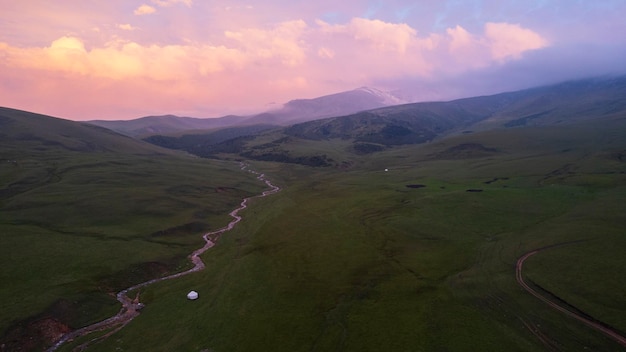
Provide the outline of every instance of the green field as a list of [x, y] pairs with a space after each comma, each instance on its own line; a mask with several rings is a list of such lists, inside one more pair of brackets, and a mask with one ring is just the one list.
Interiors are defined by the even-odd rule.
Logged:
[[[89, 347], [89, 351], [535, 351], [619, 351], [618, 343], [557, 311], [523, 290], [515, 280], [515, 263], [522, 254], [554, 244], [568, 243], [536, 254], [525, 263], [524, 277], [537, 289], [622, 332], [626, 331], [625, 279], [622, 273], [626, 240], [626, 120], [614, 116], [599, 120], [556, 126], [497, 129], [448, 136], [420, 145], [396, 146], [370, 154], [355, 153], [350, 140], [303, 140], [295, 137], [280, 145], [272, 142], [283, 137], [276, 130], [248, 143], [274, 148], [294, 159], [324, 154], [335, 163], [330, 167], [310, 167], [291, 163], [250, 162], [252, 168], [264, 173], [283, 190], [266, 198], [254, 198], [241, 214], [244, 219], [203, 256], [207, 269], [173, 280], [164, 281], [141, 289], [140, 298], [146, 306], [134, 321], [108, 338]], [[242, 198], [261, 193], [265, 186], [233, 161], [209, 160], [163, 150], [125, 137], [71, 124], [62, 128], [52, 123], [36, 137], [1, 120], [4, 135], [0, 139], [0, 299], [4, 300], [0, 325], [4, 350], [40, 350], [64, 329], [75, 329], [113, 315], [120, 309], [112, 294], [131, 285], [188, 268], [187, 254], [201, 246], [201, 233], [223, 227]], [[103, 333], [94, 333], [60, 347], [67, 352]], [[186, 300], [188, 290], [199, 291], [199, 300]]]
[[[89, 350], [282, 351], [463, 351], [470, 350], [493, 351], [591, 350], [620, 351], [619, 344], [556, 311], [524, 291], [514, 279], [516, 258], [531, 250], [553, 244], [585, 240], [539, 253], [527, 261], [525, 277], [591, 316], [626, 332], [626, 307], [623, 294], [626, 281], [623, 276], [626, 214], [626, 164], [615, 156], [626, 149], [624, 122], [618, 119], [593, 124], [502, 130], [455, 136], [419, 146], [398, 147], [370, 155], [354, 157], [342, 150], [342, 142], [324, 143], [323, 152], [349, 162], [349, 168], [313, 168], [287, 164], [255, 162], [253, 167], [266, 173], [284, 190], [270, 197], [256, 200], [242, 213], [245, 220], [203, 256], [208, 267], [201, 272], [146, 288], [141, 294], [147, 306], [138, 318], [104, 342], [92, 346]], [[449, 148], [475, 143], [498, 151], [486, 156], [473, 156], [471, 151]], [[187, 301], [184, 296], [191, 288], [201, 293], [198, 301]], [[299, 153], [320, 151], [299, 143]], [[535, 330], [549, 342], [542, 343]], [[61, 349], [71, 351], [72, 344]]]
[[3, 303], [0, 319], [1, 342], [9, 351], [29, 340], [24, 349], [40, 350], [49, 338], [45, 337], [66, 326], [77, 328], [113, 315], [120, 309], [114, 293], [133, 284], [189, 267], [187, 255], [204, 244], [201, 236], [204, 232], [220, 228], [229, 222], [228, 212], [237, 206], [243, 197], [259, 193], [265, 187], [251, 174], [242, 172], [237, 163], [203, 159], [181, 154], [175, 154], [125, 137], [66, 123], [30, 115], [24, 120], [16, 119], [3, 126], [0, 144], [0, 299]]

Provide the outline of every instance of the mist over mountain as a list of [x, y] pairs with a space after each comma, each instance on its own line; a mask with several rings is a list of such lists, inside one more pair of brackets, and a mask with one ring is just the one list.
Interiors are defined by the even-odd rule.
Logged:
[[239, 125], [252, 125], [259, 124], [284, 126], [298, 122], [302, 122], [327, 117], [345, 115], [357, 112], [407, 102], [389, 93], [373, 88], [362, 87], [357, 89], [310, 99], [300, 99], [289, 101], [281, 108], [249, 116], [238, 116], [232, 115], [216, 118], [205, 118], [181, 117], [173, 115], [149, 116], [131, 120], [99, 120], [87, 121], [88, 123], [111, 129], [130, 136], [143, 136], [159, 134], [169, 134], [181, 131], [196, 130], [204, 130], [228, 127]]
[[373, 88], [363, 87], [354, 90], [320, 97], [312, 99], [301, 99], [293, 100], [285, 104], [283, 108], [275, 112], [271, 112], [276, 116], [279, 116], [282, 124], [299, 122], [326, 117], [338, 116], [352, 113], [386, 106], [408, 103], [390, 93]]

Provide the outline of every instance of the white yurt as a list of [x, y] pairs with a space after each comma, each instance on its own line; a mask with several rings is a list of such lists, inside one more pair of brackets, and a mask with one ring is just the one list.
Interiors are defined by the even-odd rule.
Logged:
[[187, 298], [190, 300], [194, 300], [198, 299], [198, 294], [197, 292], [192, 290], [193, 291], [191, 291], [187, 294]]

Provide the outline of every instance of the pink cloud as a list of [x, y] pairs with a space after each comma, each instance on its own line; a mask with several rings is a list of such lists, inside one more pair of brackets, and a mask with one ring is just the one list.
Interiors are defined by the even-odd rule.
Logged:
[[332, 59], [335, 55], [335, 53], [333, 50], [326, 47], [320, 47], [318, 50], [318, 56], [322, 58]]
[[498, 23], [485, 23], [483, 33], [475, 34], [471, 33], [459, 25], [446, 30], [447, 36], [446, 40], [451, 59], [459, 69], [458, 72], [487, 67], [491, 65], [521, 58], [522, 54], [526, 52], [543, 48], [548, 46], [549, 42], [539, 34], [531, 30], [516, 24]]
[[242, 52], [221, 46], [217, 47], [204, 45], [171, 45], [159, 46], [155, 45], [143, 46], [135, 42], [119, 41], [108, 42], [105, 46], [86, 50], [85, 46], [80, 39], [73, 37], [63, 37], [52, 42], [50, 46], [42, 48], [16, 48], [5, 45], [1, 48], [10, 66], [32, 69], [79, 74], [95, 77], [102, 77], [116, 79], [139, 77], [157, 80], [189, 79], [198, 75], [205, 75], [215, 72], [239, 67], [245, 59]]
[[329, 33], [341, 33], [350, 35], [356, 40], [362, 40], [370, 42], [376, 49], [396, 51], [400, 53], [405, 53], [408, 46], [412, 44], [416, 38], [416, 31], [406, 24], [402, 23], [401, 24], [389, 23], [378, 20], [372, 20], [360, 18], [354, 18], [348, 24], [342, 25], [331, 25], [320, 20], [316, 21], [320, 27], [322, 32]]
[[192, 0], [152, 0], [152, 4], [153, 3], [161, 7], [166, 7], [174, 5], [180, 3], [185, 5], [189, 7], [191, 7], [193, 2]]
[[[186, 40], [176, 44], [148, 44], [143, 41], [122, 38], [118, 35], [136, 36], [138, 31], [130, 31], [135, 25], [111, 24], [109, 28], [126, 29], [105, 41], [89, 40], [77, 35], [60, 36], [43, 46], [17, 46], [0, 42], [0, 79], [17, 83], [18, 75], [9, 80], [6, 71], [19, 72], [22, 78], [21, 88], [10, 87], [8, 83], [0, 84], [0, 95], [10, 102], [29, 101], [34, 104], [56, 105], [60, 115], [78, 119], [101, 118], [121, 118], [112, 114], [118, 110], [126, 118], [159, 113], [186, 113], [190, 115], [214, 116], [226, 113], [258, 112], [270, 101], [282, 101], [302, 97], [311, 97], [371, 84], [376, 81], [457, 73], [519, 59], [524, 52], [548, 45], [545, 39], [530, 29], [504, 23], [492, 23], [485, 26], [483, 33], [472, 33], [460, 26], [446, 29], [445, 33], [421, 33], [406, 23], [396, 23], [360, 18], [354, 18], [344, 23], [332, 24], [319, 20], [309, 24], [302, 19], [226, 30], [206, 41]], [[62, 96], [74, 96], [72, 105], [58, 104]], [[164, 0], [156, 6], [166, 6]]]
[[456, 54], [465, 50], [472, 47], [476, 46], [478, 41], [475, 36], [470, 33], [458, 24], [455, 28], [447, 28], [446, 33], [450, 36], [449, 47], [451, 54]]
[[539, 49], [548, 46], [548, 41], [537, 33], [529, 29], [523, 28], [519, 24], [497, 23], [485, 23], [485, 37], [490, 47], [493, 59], [500, 61], [511, 58], [519, 58], [522, 53], [526, 51]]
[[225, 37], [236, 42], [242, 51], [253, 60], [279, 58], [282, 63], [289, 66], [295, 66], [303, 62], [306, 55], [302, 44], [299, 40], [307, 26], [305, 22], [300, 20], [281, 23], [270, 29], [248, 28], [237, 31], [225, 31]]
[[124, 30], [131, 31], [136, 29], [136, 28], [129, 24], [119, 24], [118, 23], [117, 28]]
[[[157, 6], [162, 7], [169, 7], [180, 3], [185, 5], [188, 7], [192, 7], [192, 0], [151, 0], [151, 2]], [[140, 16], [142, 15], [153, 14], [157, 12], [157, 10], [155, 7], [145, 4], [143, 4], [134, 10], [134, 14]]]
[[151, 14], [156, 12], [156, 10], [155, 8], [151, 6], [146, 4], [143, 4], [138, 7], [138, 8], [134, 10], [134, 14], [137, 15], [144, 15]]

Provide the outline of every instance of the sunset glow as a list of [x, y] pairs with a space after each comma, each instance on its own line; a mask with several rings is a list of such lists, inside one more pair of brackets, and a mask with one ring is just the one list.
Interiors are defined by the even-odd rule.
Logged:
[[[165, 0], [86, 2], [78, 0], [65, 0], [54, 2], [0, 0], [0, 105], [79, 120], [135, 118], [153, 114], [172, 114], [200, 117], [216, 117], [231, 113], [242, 114], [261, 112], [291, 99], [309, 98], [365, 86], [402, 92], [413, 100], [447, 99], [514, 89], [588, 75], [623, 72], [626, 68], [625, 1], [466, 1], [461, 5], [453, 1], [346, 1], [339, 4], [326, 0], [307, 3], [275, 0], [266, 2]], [[480, 83], [473, 84], [477, 77], [483, 77]]]

